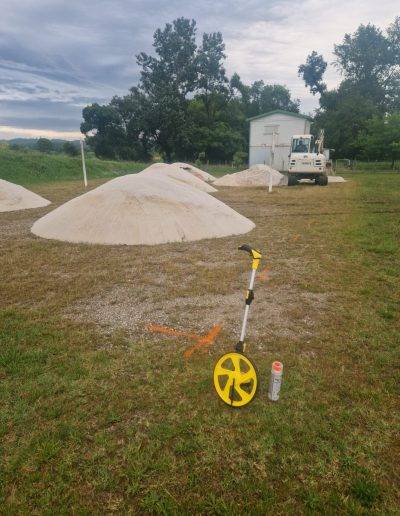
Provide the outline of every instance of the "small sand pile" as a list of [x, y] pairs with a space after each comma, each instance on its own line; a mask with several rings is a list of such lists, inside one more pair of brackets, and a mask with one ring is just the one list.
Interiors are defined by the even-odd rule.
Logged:
[[160, 174], [141, 173], [118, 177], [91, 191], [71, 200], [38, 220], [32, 227], [33, 233], [44, 238], [81, 243], [143, 245], [151, 245], [172, 242], [181, 242], [235, 235], [246, 233], [255, 227], [254, 223], [218, 200], [204, 192], [165, 177], [160, 177]]
[[143, 170], [140, 174], [147, 174], [156, 175], [159, 177], [164, 177], [166, 176], [173, 180], [187, 185], [208, 193], [212, 193], [217, 191], [216, 189], [201, 179], [200, 179], [180, 168], [178, 164], [172, 164], [172, 165], [161, 163], [157, 163], [150, 166]]
[[51, 202], [19, 185], [0, 179], [0, 212], [4, 212], [13, 211], [36, 208], [48, 206]]
[[271, 180], [273, 186], [277, 186], [284, 183], [284, 176], [280, 173], [267, 165], [256, 165], [245, 170], [231, 174], [228, 174], [218, 179], [213, 184], [217, 186], [248, 187], [269, 186]]
[[216, 178], [216, 177], [192, 165], [178, 162], [179, 163], [174, 163], [174, 165], [178, 165], [178, 167], [200, 179], [209, 183], [215, 182]]
[[339, 183], [346, 182], [346, 181], [343, 177], [339, 176], [328, 176], [328, 183]]
[[[343, 177], [339, 176], [328, 176], [328, 183], [340, 183], [347, 182]], [[315, 181], [310, 179], [300, 179], [299, 182], [302, 183], [315, 183]], [[286, 177], [286, 183], [284, 184], [287, 184], [287, 179]]]

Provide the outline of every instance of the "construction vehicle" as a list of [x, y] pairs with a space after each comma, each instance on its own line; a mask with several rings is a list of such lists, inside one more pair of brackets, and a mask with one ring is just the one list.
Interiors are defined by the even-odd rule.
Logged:
[[314, 139], [313, 135], [309, 134], [297, 135], [292, 136], [291, 141], [291, 152], [289, 157], [288, 178], [288, 186], [296, 185], [300, 179], [309, 179], [314, 180], [316, 185], [325, 186], [328, 184], [327, 165], [323, 147], [324, 139], [324, 130], [321, 130], [317, 139]]

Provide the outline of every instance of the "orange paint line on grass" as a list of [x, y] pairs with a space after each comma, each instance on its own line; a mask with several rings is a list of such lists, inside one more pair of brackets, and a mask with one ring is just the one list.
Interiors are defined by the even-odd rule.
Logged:
[[193, 353], [198, 350], [206, 351], [214, 342], [215, 339], [222, 329], [222, 325], [214, 325], [211, 329], [207, 334], [202, 336], [189, 332], [182, 331], [171, 328], [166, 326], [153, 324], [149, 324], [146, 328], [148, 330], [155, 333], [163, 333], [161, 334], [177, 337], [182, 337], [197, 341], [194, 345], [187, 348], [184, 352], [184, 358], [190, 358]]
[[195, 345], [188, 348], [184, 351], [184, 358], [190, 358], [193, 353], [198, 350], [206, 351], [214, 342], [215, 339], [222, 329], [222, 325], [215, 325], [209, 332], [209, 333], [202, 337], [200, 337], [198, 341]]
[[161, 333], [166, 335], [180, 337], [184, 337], [196, 340], [202, 337], [199, 336], [199, 335], [174, 329], [166, 326], [151, 324], [150, 324], [145, 328], [148, 330], [155, 333]]

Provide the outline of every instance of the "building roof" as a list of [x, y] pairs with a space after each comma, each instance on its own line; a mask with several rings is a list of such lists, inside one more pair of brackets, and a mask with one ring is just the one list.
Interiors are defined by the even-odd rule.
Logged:
[[278, 110], [273, 110], [253, 117], [247, 118], [247, 121], [251, 121], [260, 118], [276, 114], [282, 114], [292, 116], [298, 118], [305, 119], [311, 121], [312, 121], [312, 118], [308, 116], [298, 113], [283, 110], [277, 109]]

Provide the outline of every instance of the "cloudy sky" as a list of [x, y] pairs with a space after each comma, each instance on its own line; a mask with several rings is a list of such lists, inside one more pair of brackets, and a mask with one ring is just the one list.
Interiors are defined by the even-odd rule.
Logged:
[[[263, 79], [266, 83], [285, 83], [302, 102], [302, 112], [309, 113], [316, 105], [316, 99], [310, 95], [297, 75], [297, 68], [315, 48], [331, 63], [333, 44], [340, 42], [345, 32], [353, 32], [359, 24], [371, 22], [385, 29], [399, 12], [399, 0], [379, 0], [379, 9], [375, 0], [310, 0], [298, 1], [276, 0], [67, 0], [0, 0], [0, 139], [21, 136], [78, 137], [82, 106], [92, 102], [107, 102], [113, 95], [125, 93], [139, 78], [134, 56], [141, 51], [151, 51], [152, 35], [155, 29], [180, 16], [197, 20], [198, 32], [222, 31], [226, 46], [227, 59], [226, 66], [229, 74], [237, 71], [246, 82]], [[335, 86], [340, 78], [334, 68], [330, 65], [326, 78], [329, 86]]]

